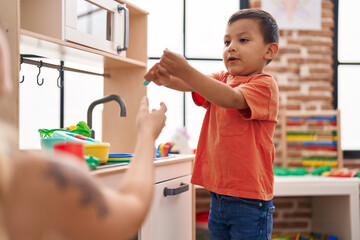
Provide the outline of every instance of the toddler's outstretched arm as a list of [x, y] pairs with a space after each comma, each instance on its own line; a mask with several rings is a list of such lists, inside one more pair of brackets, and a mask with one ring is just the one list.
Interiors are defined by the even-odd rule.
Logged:
[[210, 77], [205, 75], [198, 71], [190, 65], [185, 58], [174, 53], [166, 49], [163, 54], [161, 58], [160, 62], [157, 68], [162, 73], [166, 73], [172, 77], [177, 78], [184, 82], [185, 85], [188, 85], [191, 90], [198, 93], [210, 102], [217, 105], [225, 108], [242, 109], [248, 108], [248, 105], [242, 93], [238, 90], [234, 89], [227, 85]]

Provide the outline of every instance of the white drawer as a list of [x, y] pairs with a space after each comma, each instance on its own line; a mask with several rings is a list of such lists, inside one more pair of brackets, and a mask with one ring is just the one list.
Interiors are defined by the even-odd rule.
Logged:
[[172, 179], [173, 179], [191, 174], [192, 168], [192, 161], [187, 161], [183, 162], [173, 163], [172, 164], [156, 166], [155, 171], [155, 183], [157, 183]]

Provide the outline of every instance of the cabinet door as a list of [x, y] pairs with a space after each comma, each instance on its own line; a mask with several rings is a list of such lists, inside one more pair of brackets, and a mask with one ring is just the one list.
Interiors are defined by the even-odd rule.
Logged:
[[[185, 240], [192, 239], [192, 190], [190, 182], [190, 175], [155, 184], [153, 203], [149, 214], [140, 231], [140, 240], [163, 240], [167, 239], [176, 240]], [[164, 189], [170, 193], [175, 195], [170, 195], [164, 196]]]

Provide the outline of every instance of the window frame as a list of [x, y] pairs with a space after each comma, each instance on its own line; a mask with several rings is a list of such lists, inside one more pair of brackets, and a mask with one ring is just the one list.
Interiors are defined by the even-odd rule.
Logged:
[[[333, 84], [334, 88], [333, 96], [334, 102], [333, 101], [334, 109], [338, 108], [339, 97], [338, 92], [338, 68], [341, 66], [348, 66], [353, 65], [360, 66], [360, 62], [340, 62], [339, 59], [338, 45], [339, 35], [338, 37], [339, 31], [339, 0], [335, 0], [334, 2], [333, 0], [334, 6], [334, 24], [333, 51], [333, 59], [334, 65], [333, 63], [334, 75], [334, 80]], [[360, 158], [360, 149], [358, 150], [343, 150], [343, 156], [345, 160], [347, 159], [351, 159]]]
[[[183, 0], [183, 50], [182, 55], [189, 61], [221, 61], [224, 59], [218, 58], [199, 58], [187, 57], [186, 54], [186, 0]], [[183, 122], [183, 126], [186, 127], [186, 93], [183, 93]], [[249, 0], [239, 0], [239, 4], [240, 8], [238, 9], [244, 9], [249, 8]], [[160, 60], [160, 57], [155, 57], [149, 56], [148, 59], [151, 60]]]
[[[186, 0], [183, 0], [183, 50], [182, 54], [187, 60], [202, 61], [217, 61], [222, 62], [222, 58], [192, 58], [186, 57]], [[65, 99], [64, 98], [65, 92], [64, 88], [60, 88], [60, 128], [64, 128], [64, 120], [65, 116], [64, 115], [65, 109], [64, 103]], [[186, 93], [183, 93], [183, 106], [184, 106], [182, 110], [183, 112], [182, 116], [183, 116], [182, 122], [184, 127], [186, 127]], [[249, 0], [239, 0], [239, 4], [240, 8], [238, 9], [244, 9], [249, 8]], [[160, 60], [160, 57], [158, 57], [148, 56], [148, 60]], [[60, 80], [63, 85], [66, 80], [63, 73], [61, 74], [61, 78]], [[62, 65], [64, 65], [64, 62], [61, 62]]]

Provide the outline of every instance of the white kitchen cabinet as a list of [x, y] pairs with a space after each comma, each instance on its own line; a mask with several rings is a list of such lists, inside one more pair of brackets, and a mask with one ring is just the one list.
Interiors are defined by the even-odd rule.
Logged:
[[[192, 205], [191, 203], [192, 197], [190, 181], [190, 175], [155, 184], [154, 197], [152, 206], [149, 214], [140, 231], [140, 235], [139, 240], [154, 240], [165, 239], [178, 240], [191, 239], [192, 235]], [[175, 190], [176, 189], [180, 192], [175, 195], [164, 196], [164, 189], [169, 188]]]
[[[194, 187], [190, 184], [194, 155], [178, 155], [167, 159], [155, 160], [155, 171], [154, 194], [151, 208], [144, 222], [139, 230], [138, 236], [131, 240], [188, 240], [195, 239], [195, 214]], [[98, 177], [99, 181], [106, 185], [115, 189], [121, 184], [121, 179], [125, 172], [128, 166], [121, 166], [92, 171], [92, 174]], [[164, 197], [164, 191], [166, 191], [171, 194]]]
[[159, 160], [155, 168], [155, 181], [153, 201], [151, 209], [139, 232], [138, 240], [161, 240], [165, 239], [178, 240], [185, 240], [192, 239], [193, 231], [194, 216], [193, 212], [194, 208], [193, 206], [194, 190], [190, 182], [192, 170], [192, 161], [184, 161], [181, 156], [178, 161], [169, 159], [169, 164], [165, 164], [164, 160]]

